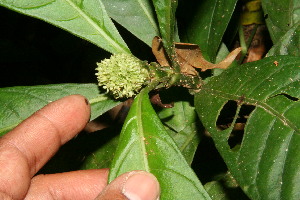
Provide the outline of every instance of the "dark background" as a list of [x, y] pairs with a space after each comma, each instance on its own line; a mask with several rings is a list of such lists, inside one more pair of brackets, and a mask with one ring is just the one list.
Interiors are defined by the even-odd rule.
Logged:
[[[0, 35], [0, 87], [18, 86], [21, 85], [25, 86], [46, 84], [69, 83], [97, 83], [95, 74], [96, 62], [100, 62], [103, 58], [109, 58], [110, 54], [89, 42], [82, 39], [43, 21], [11, 11], [3, 7], [0, 7], [0, 24], [1, 28]], [[129, 41], [133, 39], [134, 43], [128, 44], [133, 54], [141, 59], [154, 61], [150, 48], [142, 42], [138, 40], [130, 33], [118, 25], [117, 26], [125, 41]]]

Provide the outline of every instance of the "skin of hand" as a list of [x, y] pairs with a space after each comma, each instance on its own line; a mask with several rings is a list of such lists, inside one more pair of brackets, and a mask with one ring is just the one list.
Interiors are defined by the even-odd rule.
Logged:
[[123, 174], [107, 185], [108, 173], [109, 169], [82, 170], [55, 174], [39, 175], [34, 176], [41, 168], [58, 150], [61, 146], [71, 139], [83, 129], [89, 120], [90, 114], [90, 106], [87, 100], [83, 96], [77, 95], [71, 95], [51, 103], [35, 113], [21, 123], [11, 131], [0, 138], [0, 200], [17, 200], [21, 199], [30, 200], [66, 199], [87, 200], [93, 199], [104, 200], [112, 199], [125, 200], [158, 200], [160, 191], [158, 181], [152, 174], [142, 171], [134, 171]]

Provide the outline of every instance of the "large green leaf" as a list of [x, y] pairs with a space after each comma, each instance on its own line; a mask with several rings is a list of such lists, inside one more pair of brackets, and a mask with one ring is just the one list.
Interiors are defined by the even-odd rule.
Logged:
[[37, 1], [27, 0], [18, 1], [8, 0], [0, 0], [0, 5], [24, 14], [38, 18], [64, 29], [95, 44], [100, 47], [112, 53], [129, 52], [129, 50], [111, 20], [108, 16], [104, 7], [100, 0], [90, 0], [86, 1], [80, 0], [41, 0]]
[[173, 45], [175, 38], [175, 32], [176, 28], [175, 27], [176, 23], [175, 18], [175, 14], [178, 2], [176, 1], [178, 0], [152, 0], [152, 1], [154, 5], [159, 24], [160, 34], [163, 40], [164, 44], [164, 46], [169, 55], [173, 54], [171, 47]]
[[275, 43], [292, 27], [296, 24], [300, 22], [300, 1], [298, 0], [263, 0], [262, 3], [263, 10], [266, 17], [266, 21], [271, 38], [274, 43]]
[[0, 103], [1, 107], [0, 112], [0, 135], [4, 134], [13, 128], [36, 111], [44, 106], [50, 102], [71, 94], [80, 94], [86, 97], [90, 101], [92, 112], [91, 116], [91, 120], [102, 114], [115, 106], [120, 103], [108, 98], [105, 94], [100, 94], [97, 84], [59, 84], [55, 85], [26, 86], [10, 87], [4, 88], [0, 88]]
[[280, 39], [280, 40], [275, 43], [275, 44], [268, 53], [268, 56], [281, 55], [289, 55], [300, 56], [300, 22], [297, 24], [296, 24], [283, 35]]
[[179, 101], [174, 103], [174, 106], [171, 108], [166, 108], [159, 112], [158, 115], [162, 121], [166, 128], [166, 129], [173, 138], [178, 147], [186, 159], [189, 165], [191, 165], [200, 140], [199, 126], [198, 121], [197, 115], [194, 107], [190, 105], [190, 102], [186, 101]]
[[237, 0], [222, 0], [224, 1], [216, 0], [203, 0], [196, 4], [198, 5], [196, 11], [188, 21], [188, 25], [186, 33], [187, 42], [191, 43], [198, 44], [205, 57], [212, 62], [214, 62], [225, 31], [228, 25], [236, 5]]
[[170, 136], [169, 136], [152, 107], [149, 99], [147, 90], [143, 90], [135, 99], [130, 110], [125, 122], [120, 136], [119, 143], [111, 169], [109, 179], [111, 181], [121, 174], [133, 170], [144, 170], [152, 173], [156, 176], [160, 183], [161, 189], [161, 200], [168, 199], [177, 200], [188, 199], [210, 199], [197, 177], [189, 166], [182, 154]]
[[122, 26], [129, 30], [133, 34], [144, 42], [150, 46], [152, 45], [152, 39], [156, 36], [160, 35], [159, 32], [156, 20], [153, 9], [151, 3], [147, 0], [102, 0], [103, 3], [110, 17], [112, 18]]
[[[300, 185], [300, 119], [299, 115], [300, 111], [300, 61], [299, 57], [285, 56], [279, 56], [275, 57], [270, 57], [256, 62], [248, 63], [238, 67], [233, 67], [225, 71], [220, 75], [210, 80], [208, 84], [204, 85], [200, 92], [195, 95], [195, 106], [199, 116], [204, 125], [212, 136], [216, 146], [223, 158], [232, 174], [246, 194], [252, 199], [300, 199], [300, 193], [299, 189]], [[241, 143], [231, 143], [234, 136], [234, 124], [238, 125], [238, 120], [242, 119], [242, 113], [246, 114], [247, 109], [248, 113], [244, 118], [245, 127], [244, 133], [240, 133], [242, 137]], [[227, 105], [232, 108], [237, 107], [236, 112], [229, 114], [230, 109], [226, 110]], [[222, 120], [228, 121], [228, 127], [219, 126]]]

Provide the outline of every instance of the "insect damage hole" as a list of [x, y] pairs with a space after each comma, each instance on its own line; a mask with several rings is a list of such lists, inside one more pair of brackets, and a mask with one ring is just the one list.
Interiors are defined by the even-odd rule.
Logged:
[[292, 101], [299, 101], [299, 98], [292, 96], [286, 93], [279, 93], [281, 94], [277, 94], [271, 97], [271, 98], [282, 95], [283, 96]]
[[223, 107], [219, 114], [218, 118], [216, 122], [216, 126], [218, 130], [225, 130], [229, 128], [233, 121], [237, 111], [237, 102], [233, 100], [229, 100]]
[[250, 115], [253, 111], [255, 108], [255, 106], [246, 104], [242, 104], [240, 109], [236, 120], [229, 138], [228, 140], [228, 144], [230, 147], [232, 149], [241, 145], [244, 135], [244, 131], [247, 124], [247, 121]]
[[[245, 104], [239, 100], [235, 101], [233, 100], [229, 100], [223, 107], [218, 117], [216, 124], [217, 129], [222, 131], [228, 129], [228, 128], [233, 127], [228, 140], [228, 145], [229, 145], [231, 149], [240, 145], [243, 139], [244, 133], [244, 129], [245, 127], [250, 114], [255, 108], [255, 106], [251, 105]], [[239, 113], [236, 115], [237, 111]], [[232, 127], [232, 122], [234, 125]]]

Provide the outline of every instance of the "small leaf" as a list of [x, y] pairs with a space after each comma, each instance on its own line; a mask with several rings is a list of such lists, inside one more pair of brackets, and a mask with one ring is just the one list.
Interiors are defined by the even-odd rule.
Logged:
[[113, 19], [128, 30], [134, 35], [141, 40], [150, 46], [151, 46], [151, 39], [155, 36], [160, 34], [158, 28], [153, 9], [151, 3], [147, 0], [126, 0], [128, 1], [120, 0], [102, 0], [109, 15]]
[[111, 20], [108, 16], [102, 2], [98, 0], [81, 1], [69, 0], [41, 0], [37, 1], [25, 0], [20, 1], [4, 0], [0, 0], [0, 5], [24, 14], [38, 18], [43, 20], [68, 31], [97, 45], [98, 46], [112, 53], [126, 53], [130, 52]]
[[289, 29], [295, 25], [300, 22], [300, 4], [299, 0], [263, 0], [262, 3], [263, 8], [265, 16], [266, 16], [266, 23], [273, 43], [275, 43], [285, 34], [286, 34]]
[[295, 25], [290, 29], [281, 37], [279, 41], [277, 41], [273, 47], [272, 47], [268, 53], [268, 56], [283, 55], [289, 55], [300, 56], [300, 21], [299, 23]]
[[[198, 114], [203, 124], [211, 135], [217, 148], [227, 165], [231, 173], [246, 194], [252, 199], [300, 199], [300, 194], [298, 189], [300, 186], [299, 178], [300, 170], [299, 164], [300, 160], [300, 151], [299, 147], [300, 139], [300, 120], [299, 116], [300, 106], [300, 61], [299, 57], [285, 56], [274, 56], [259, 61], [248, 63], [238, 67], [233, 67], [225, 71], [220, 75], [211, 79], [195, 96], [195, 106]], [[235, 126], [242, 123], [246, 127], [239, 132], [235, 131]], [[219, 126], [222, 120], [227, 122], [225, 127]], [[240, 137], [235, 142], [231, 139]], [[226, 109], [229, 105], [231, 109]], [[229, 112], [233, 109], [233, 113]]]
[[186, 101], [178, 101], [180, 102], [175, 102], [173, 108], [166, 108], [159, 112], [158, 115], [162, 121], [170, 135], [171, 135], [173, 139], [182, 153], [189, 165], [191, 165], [192, 162], [199, 143], [200, 141], [199, 124], [197, 123], [199, 119], [198, 118], [194, 107], [190, 105], [190, 102]]
[[44, 106], [49, 103], [56, 100], [68, 95], [75, 94], [80, 94], [86, 97], [90, 101], [92, 112], [91, 117], [91, 121], [97, 117], [120, 103], [121, 102], [114, 101], [110, 99], [104, 94], [100, 94], [97, 85], [93, 84], [58, 84], [56, 85], [24, 86], [12, 87], [4, 88], [0, 88], [0, 103], [1, 107], [0, 112], [0, 135], [4, 134], [16, 126], [22, 121], [28, 117], [36, 111]]
[[133, 170], [144, 170], [153, 173], [157, 178], [161, 187], [161, 199], [170, 199], [174, 200], [191, 199], [210, 199], [197, 177], [187, 163], [176, 145], [164, 128], [150, 103], [147, 90], [143, 90], [135, 99], [124, 124], [120, 137], [119, 143], [109, 176], [109, 181], [111, 181], [123, 173]]

